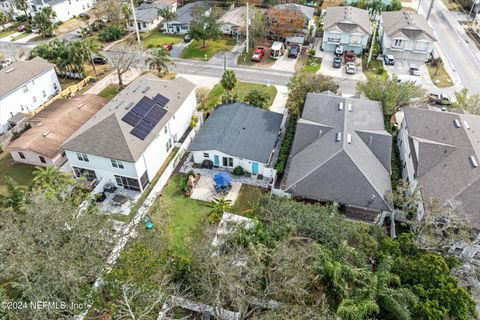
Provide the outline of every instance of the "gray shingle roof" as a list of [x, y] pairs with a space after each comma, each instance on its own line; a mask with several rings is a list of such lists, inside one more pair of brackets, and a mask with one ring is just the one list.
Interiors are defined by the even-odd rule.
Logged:
[[[390, 174], [390, 162], [392, 143], [391, 135], [384, 130], [382, 109], [378, 102], [364, 99], [348, 98], [336, 96], [331, 93], [308, 93], [302, 116], [298, 123], [289, 161], [286, 185], [286, 190], [297, 196], [323, 201], [335, 201], [347, 205], [382, 211], [390, 211], [391, 207], [385, 197], [391, 191]], [[343, 103], [343, 110], [339, 110], [339, 103]], [[340, 141], [337, 141], [337, 134], [341, 134]], [[349, 104], [352, 108], [349, 112]]]
[[[146, 22], [148, 23], [160, 17], [160, 20], [164, 20], [162, 16], [161, 18], [158, 12], [158, 9], [154, 8], [146, 8], [144, 9], [135, 9], [136, 17], [137, 21], [142, 22]], [[133, 19], [133, 15], [132, 15], [128, 18], [131, 20]]]
[[428, 38], [432, 40], [436, 40], [433, 30], [428, 23], [425, 17], [416, 13], [407, 11], [393, 11], [391, 12], [382, 12], [381, 16], [384, 32], [391, 38], [395, 36], [399, 36], [402, 34], [409, 39]]
[[27, 61], [18, 61], [13, 63], [4, 69], [0, 70], [0, 98], [21, 86], [27, 82], [34, 79], [49, 70], [54, 68], [54, 65], [43, 59], [39, 57], [36, 57], [32, 59]]
[[368, 11], [361, 9], [349, 6], [343, 6], [341, 7], [331, 7], [327, 9], [327, 12], [324, 18], [324, 24], [323, 29], [326, 31], [330, 31], [331, 29], [336, 27], [345, 32], [348, 33], [356, 32], [366, 34], [371, 34], [371, 25], [368, 13]]
[[275, 5], [274, 8], [282, 10], [284, 9], [297, 11], [301, 13], [304, 17], [305, 19], [309, 20], [313, 19], [315, 8], [307, 6], [297, 4], [293, 3], [286, 3], [288, 4], [283, 4]]
[[194, 20], [194, 14], [196, 10], [209, 10], [212, 6], [212, 5], [204, 1], [198, 1], [186, 4], [177, 10], [177, 17], [172, 20], [177, 21], [187, 24]]
[[[473, 223], [480, 227], [480, 167], [474, 167], [469, 158], [473, 155], [478, 162], [480, 158], [480, 116], [430, 110], [421, 108], [407, 108], [404, 110], [406, 124], [413, 146], [418, 145], [416, 152], [416, 165], [415, 172], [421, 186], [423, 194], [440, 200], [442, 204], [460, 209], [464, 214], [470, 217]], [[456, 119], [462, 127], [458, 128], [455, 124]], [[468, 129], [464, 122], [468, 123]]]
[[207, 120], [200, 130], [194, 141], [190, 146], [189, 151], [216, 150], [237, 157], [267, 163], [276, 144], [283, 116], [282, 114], [254, 107], [244, 103], [234, 103], [217, 107]]
[[[150, 73], [137, 78], [133, 81], [67, 140], [61, 147], [62, 149], [96, 155], [103, 157], [131, 162], [136, 162], [169, 120], [181, 106], [187, 98], [195, 89], [195, 85], [189, 81], [181, 77], [171, 80], [162, 80]], [[126, 108], [130, 103], [135, 104], [145, 97], [154, 98], [157, 94], [161, 94], [170, 100], [166, 106], [167, 112], [143, 141], [130, 133], [133, 127], [121, 120], [128, 111]]]

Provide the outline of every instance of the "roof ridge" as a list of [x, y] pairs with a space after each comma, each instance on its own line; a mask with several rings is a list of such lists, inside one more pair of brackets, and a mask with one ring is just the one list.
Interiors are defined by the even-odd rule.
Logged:
[[452, 196], [451, 198], [446, 200], [443, 205], [447, 204], [451, 201], [453, 200], [461, 194], [467, 189], [479, 180], [480, 180], [480, 175], [479, 175], [471, 181], [463, 188]]
[[238, 106], [237, 108], [230, 119], [228, 123], [225, 127], [223, 131], [223, 133], [217, 143], [219, 145], [221, 144], [224, 138], [225, 136], [226, 138], [226, 132], [235, 118], [241, 107], [243, 107], [243, 103], [237, 102], [236, 103], [230, 104], [226, 104], [219, 106], [219, 108], [223, 106], [233, 105], [237, 105]]

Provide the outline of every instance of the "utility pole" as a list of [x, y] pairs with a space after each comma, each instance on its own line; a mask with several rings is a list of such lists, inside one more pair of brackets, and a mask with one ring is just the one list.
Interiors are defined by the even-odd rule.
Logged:
[[433, 8], [434, 0], [431, 0], [431, 1], [428, 11], [426, 18], [427, 22], [429, 19], [430, 15]]
[[372, 57], [373, 51], [373, 49], [375, 45], [376, 39], [376, 35], [378, 27], [378, 23], [379, 19], [377, 13], [375, 16], [375, 24], [373, 33], [372, 40], [369, 52], [367, 63], [367, 66], [370, 62]]
[[139, 46], [141, 46], [141, 41], [138, 27], [136, 15], [135, 9], [134, 5], [133, 0], [130, 0], [132, 11], [133, 16], [134, 20], [135, 27], [137, 40]]
[[419, 0], [419, 1], [416, 11], [418, 14], [422, 1], [423, 0]]
[[249, 4], [247, 1], [246, 6], [246, 51], [248, 54], [249, 50], [249, 22], [250, 24], [249, 15]]

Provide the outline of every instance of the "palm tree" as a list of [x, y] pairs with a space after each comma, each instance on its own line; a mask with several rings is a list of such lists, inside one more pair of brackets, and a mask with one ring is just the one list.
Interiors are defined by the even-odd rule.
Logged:
[[162, 48], [155, 48], [157, 49], [150, 50], [150, 57], [147, 58], [145, 62], [149, 68], [149, 69], [153, 70], [151, 69], [157, 70], [159, 76], [167, 74], [169, 72], [168, 68], [168, 64], [174, 65], [174, 63], [171, 57], [169, 52]]
[[32, 187], [35, 189], [45, 191], [48, 197], [59, 196], [68, 191], [68, 188], [73, 185], [74, 181], [70, 174], [60, 171], [57, 167], [53, 166], [46, 167], [37, 167], [33, 174]]
[[2, 12], [0, 12], [0, 25], [2, 26], [2, 30], [6, 30], [5, 29], [4, 23], [5, 25], [8, 21], [8, 19], [7, 15]]
[[385, 5], [382, 0], [371, 0], [367, 1], [367, 9], [372, 17], [372, 18], [376, 18], [379, 13], [385, 9]]
[[83, 43], [85, 54], [88, 60], [91, 64], [96, 78], [97, 77], [98, 77], [94, 61], [93, 60], [93, 54], [95, 54], [99, 55], [101, 51], [102, 47], [101, 43], [97, 40], [94, 38], [87, 38], [81, 43]]
[[231, 92], [234, 88], [236, 85], [237, 81], [236, 76], [234, 71], [230, 69], [228, 69], [223, 73], [221, 81], [221, 84], [225, 91]]
[[231, 205], [232, 201], [226, 199], [222, 197], [223, 198], [214, 198], [210, 204], [209, 203], [209, 207], [212, 209], [209, 218], [209, 222], [212, 223], [218, 223], [221, 219], [224, 213], [230, 210], [231, 210], [232, 206]]
[[20, 10], [24, 11], [25, 16], [28, 17], [28, 11], [27, 13], [28, 5], [28, 0], [15, 0], [15, 6]]
[[122, 13], [123, 14], [127, 24], [128, 24], [130, 15], [132, 14], [132, 10], [130, 4], [124, 4], [121, 9]]

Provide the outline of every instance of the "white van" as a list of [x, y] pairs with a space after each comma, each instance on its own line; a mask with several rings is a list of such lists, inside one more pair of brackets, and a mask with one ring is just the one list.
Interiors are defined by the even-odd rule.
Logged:
[[283, 56], [284, 52], [284, 47], [282, 42], [276, 41], [271, 45], [270, 58], [271, 58], [275, 60]]

